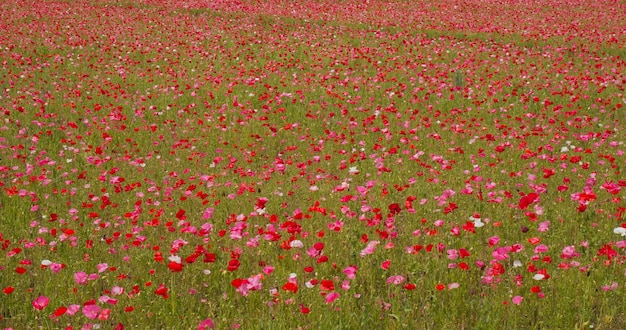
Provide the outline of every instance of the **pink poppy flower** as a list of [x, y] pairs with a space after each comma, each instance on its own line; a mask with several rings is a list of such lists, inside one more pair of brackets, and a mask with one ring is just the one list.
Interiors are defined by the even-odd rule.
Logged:
[[403, 283], [405, 280], [404, 276], [400, 275], [396, 275], [388, 277], [386, 282], [389, 284], [395, 284], [397, 285]]
[[213, 319], [207, 318], [200, 323], [197, 328], [199, 330], [203, 330], [212, 329], [214, 328], [214, 324], [212, 320]]
[[88, 276], [85, 272], [79, 271], [81, 272], [76, 272], [74, 275], [74, 279], [76, 283], [82, 285], [86, 285], [87, 283]]
[[573, 246], [568, 246], [564, 248], [563, 248], [561, 256], [561, 258], [567, 259], [571, 259], [576, 257], [580, 255], [580, 254], [575, 251], [575, 247]]
[[124, 288], [119, 286], [115, 286], [111, 289], [111, 293], [114, 295], [119, 295], [123, 294], [124, 290]]
[[547, 221], [540, 223], [538, 227], [538, 231], [540, 232], [544, 232], [549, 230], [550, 221]]
[[536, 253], [543, 253], [547, 251], [548, 249], [547, 245], [541, 244], [537, 246], [534, 251]]
[[75, 315], [80, 309], [80, 305], [75, 304], [71, 304], [73, 305], [68, 306], [66, 313], [71, 316], [71, 315]]
[[373, 254], [375, 250], [375, 247], [381, 242], [377, 241], [370, 241], [366, 247], [365, 249], [361, 250], [360, 255], [362, 257]]
[[48, 305], [50, 301], [48, 297], [41, 295], [35, 299], [33, 300], [32, 305], [35, 309], [40, 310], [41, 310], [45, 309]]
[[332, 293], [328, 293], [325, 298], [326, 304], [329, 304], [333, 302], [337, 299], [339, 298], [339, 294], [335, 292], [330, 292]]
[[63, 267], [63, 265], [56, 263], [51, 263], [49, 266], [50, 270], [54, 272], [55, 274], [60, 272]]
[[108, 264], [104, 263], [103, 263], [96, 265], [98, 273], [101, 273], [107, 270], [108, 268]]
[[350, 266], [346, 268], [343, 271], [349, 279], [354, 279], [355, 277], [356, 272], [357, 268], [354, 266]]
[[98, 305], [92, 304], [90, 305], [85, 305], [82, 309], [82, 311], [85, 316], [90, 319], [96, 319], [100, 311], [100, 307]]

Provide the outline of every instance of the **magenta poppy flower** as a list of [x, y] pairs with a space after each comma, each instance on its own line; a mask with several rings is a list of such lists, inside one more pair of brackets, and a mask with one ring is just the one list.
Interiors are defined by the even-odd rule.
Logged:
[[77, 284], [83, 285], [87, 284], [88, 275], [84, 272], [80, 271], [81, 272], [76, 272], [74, 275], [74, 279]]
[[45, 309], [48, 305], [50, 301], [48, 297], [41, 295], [34, 300], [33, 299], [32, 305], [35, 309], [40, 310], [41, 310]]
[[85, 316], [90, 319], [96, 319], [100, 311], [100, 307], [98, 305], [92, 304], [90, 305], [85, 305], [82, 309], [82, 311]]
[[335, 292], [330, 292], [332, 293], [327, 294], [325, 298], [326, 304], [329, 304], [333, 302], [337, 299], [339, 298], [339, 294]]
[[356, 266], [350, 266], [346, 268], [343, 271], [349, 279], [354, 279], [357, 270]]
[[214, 329], [214, 324], [212, 320], [212, 319], [209, 318], [204, 320], [198, 325], [197, 329], [200, 330]]

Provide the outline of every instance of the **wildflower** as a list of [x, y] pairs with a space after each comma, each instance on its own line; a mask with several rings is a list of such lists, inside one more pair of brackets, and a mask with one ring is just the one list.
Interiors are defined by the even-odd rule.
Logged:
[[64, 265], [56, 263], [51, 263], [49, 266], [50, 270], [52, 270], [55, 274], [60, 272], [61, 269], [64, 268]]
[[337, 299], [339, 298], [339, 294], [335, 292], [330, 292], [332, 293], [327, 294], [325, 298], [326, 305], [327, 304], [329, 304], [333, 302]]
[[606, 244], [601, 248], [600, 248], [598, 252], [598, 256], [606, 255], [608, 259], [609, 260], [610, 260], [614, 257], [617, 256], [617, 252], [611, 247], [611, 245]]
[[123, 287], [115, 286], [111, 289], [111, 293], [114, 295], [119, 295], [123, 294], [124, 290], [124, 288]]
[[289, 246], [292, 248], [303, 248], [304, 246], [304, 244], [299, 240], [294, 240], [290, 242]]
[[239, 260], [235, 259], [233, 259], [229, 261], [228, 265], [227, 270], [232, 272], [238, 269], [240, 265], [240, 264]]
[[567, 259], [571, 259], [580, 255], [580, 254], [575, 251], [575, 247], [573, 246], [568, 246], [564, 248], [563, 248], [561, 256], [561, 258]]
[[[111, 310], [112, 309], [106, 308], [105, 309], [101, 309], [97, 316], [97, 319], [103, 321], [108, 320], [110, 316]], [[116, 329], [118, 329], [117, 327]]]
[[287, 283], [283, 285], [282, 290], [291, 292], [295, 294], [298, 290], [298, 285], [295, 283], [291, 282], [287, 282]]
[[460, 287], [460, 284], [455, 282], [453, 282], [448, 285], [448, 290], [456, 289]]
[[510, 248], [508, 247], [498, 247], [492, 252], [492, 256], [497, 260], [504, 260], [508, 258], [509, 257], [508, 253], [510, 250]]
[[375, 247], [381, 242], [377, 241], [370, 241], [365, 249], [361, 250], [360, 255], [361, 257], [365, 257], [366, 255], [370, 255], [374, 253]]
[[388, 277], [386, 282], [389, 284], [394, 284], [399, 285], [397, 284], [402, 284], [405, 280], [404, 276], [400, 275], [396, 275]]
[[332, 281], [328, 280], [322, 280], [320, 285], [320, 289], [324, 291], [334, 291], [335, 289], [334, 283]]
[[622, 236], [626, 236], [626, 228], [622, 227], [618, 227], [613, 230], [613, 232], [616, 234], [618, 234]]
[[199, 330], [203, 330], [212, 329], [214, 328], [214, 324], [212, 320], [213, 319], [208, 318], [200, 322], [200, 323], [197, 328]]
[[520, 200], [518, 206], [522, 210], [527, 208], [530, 204], [534, 203], [539, 197], [540, 196], [536, 193], [532, 192], [523, 196]]
[[62, 307], [57, 308], [51, 316], [50, 314], [50, 318], [53, 319], [57, 318], [63, 315], [67, 312], [68, 308], [64, 306], [60, 306]]
[[100, 311], [100, 307], [98, 305], [92, 304], [88, 304], [90, 305], [85, 305], [82, 309], [82, 311], [85, 316], [90, 319], [96, 319]]
[[549, 230], [550, 221], [547, 221], [540, 223], [538, 227], [538, 231], [540, 232], [544, 232]]
[[40, 310], [41, 310], [45, 309], [48, 305], [50, 301], [48, 297], [41, 295], [34, 300], [33, 299], [32, 305], [35, 309]]
[[400, 213], [401, 209], [398, 203], [393, 203], [389, 205], [388, 208], [391, 214], [394, 215]]
[[155, 294], [162, 296], [165, 299], [169, 298], [168, 297], [168, 289], [164, 284], [160, 284], [158, 288], [155, 290]]
[[545, 253], [548, 249], [548, 247], [547, 246], [543, 244], [539, 244], [539, 245], [535, 247], [534, 252], [535, 253]]
[[[183, 270], [183, 266], [182, 263], [174, 262], [175, 261], [170, 261], [168, 264], [168, 268], [173, 272], [180, 272]], [[230, 267], [230, 264], [229, 265]]]
[[75, 304], [71, 304], [73, 305], [68, 306], [66, 313], [71, 316], [71, 315], [75, 315], [80, 309], [80, 305]]
[[104, 263], [102, 263], [97, 265], [97, 269], [98, 273], [101, 273], [107, 270], [108, 268], [108, 264]]
[[456, 249], [449, 249], [448, 251], [447, 249], [448, 258], [452, 260], [457, 259], [459, 257], [458, 253]]
[[346, 268], [343, 271], [349, 279], [354, 279], [356, 274], [357, 268], [356, 266], [350, 266]]
[[616, 290], [618, 287], [619, 286], [617, 282], [612, 282], [612, 284], [610, 285], [603, 286], [602, 289], [604, 291], [609, 291]]
[[533, 274], [533, 279], [539, 281], [539, 280], [543, 280], [545, 277], [545, 275], [543, 274], [538, 273], [534, 275]]

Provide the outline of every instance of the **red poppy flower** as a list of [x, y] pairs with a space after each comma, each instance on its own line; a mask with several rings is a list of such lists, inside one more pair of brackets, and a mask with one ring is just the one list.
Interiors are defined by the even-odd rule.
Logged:
[[63, 306], [61, 306], [54, 311], [53, 315], [49, 316], [52, 318], [56, 318], [59, 317], [63, 315], [67, 312], [67, 307]]
[[232, 272], [238, 269], [240, 265], [240, 262], [238, 260], [234, 259], [233, 259], [229, 261], [227, 269]]
[[525, 209], [531, 204], [536, 201], [539, 196], [537, 193], [532, 192], [522, 197], [519, 202], [519, 205], [518, 205], [520, 209]]
[[409, 291], [416, 289], [416, 285], [412, 283], [409, 283], [405, 285], [404, 288], [405, 289]]
[[208, 263], [212, 263], [216, 261], [216, 255], [212, 253], [208, 253], [208, 252], [204, 254], [204, 258], [203, 262]]
[[401, 209], [398, 203], [393, 203], [389, 205], [388, 208], [391, 214], [394, 215], [400, 213]]
[[298, 287], [298, 285], [294, 283], [290, 282], [289, 282], [284, 285], [283, 284], [282, 290], [287, 291], [289, 291], [293, 293], [297, 293]]
[[159, 295], [166, 299], [168, 298], [168, 293], [167, 295], [168, 289], [164, 284], [160, 284], [158, 288], [155, 290], [155, 294]]
[[248, 280], [238, 278], [231, 281], [231, 283], [235, 288], [238, 288]]
[[324, 243], [320, 242], [318, 242], [313, 245], [313, 247], [318, 251], [319, 251], [323, 250], [325, 246]]
[[326, 291], [331, 291], [335, 290], [335, 288], [334, 283], [330, 280], [322, 280], [320, 285], [320, 289]]
[[172, 261], [168, 263], [168, 268], [173, 272], [181, 272], [183, 269], [183, 265], [180, 263], [174, 262]]

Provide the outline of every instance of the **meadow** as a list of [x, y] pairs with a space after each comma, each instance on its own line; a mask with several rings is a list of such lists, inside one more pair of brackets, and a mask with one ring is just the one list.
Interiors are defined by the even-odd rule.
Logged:
[[626, 329], [626, 188], [626, 132], [626, 2], [622, 0], [500, 0], [366, 1], [145, 0], [5, 0], [0, 5], [0, 329]]

